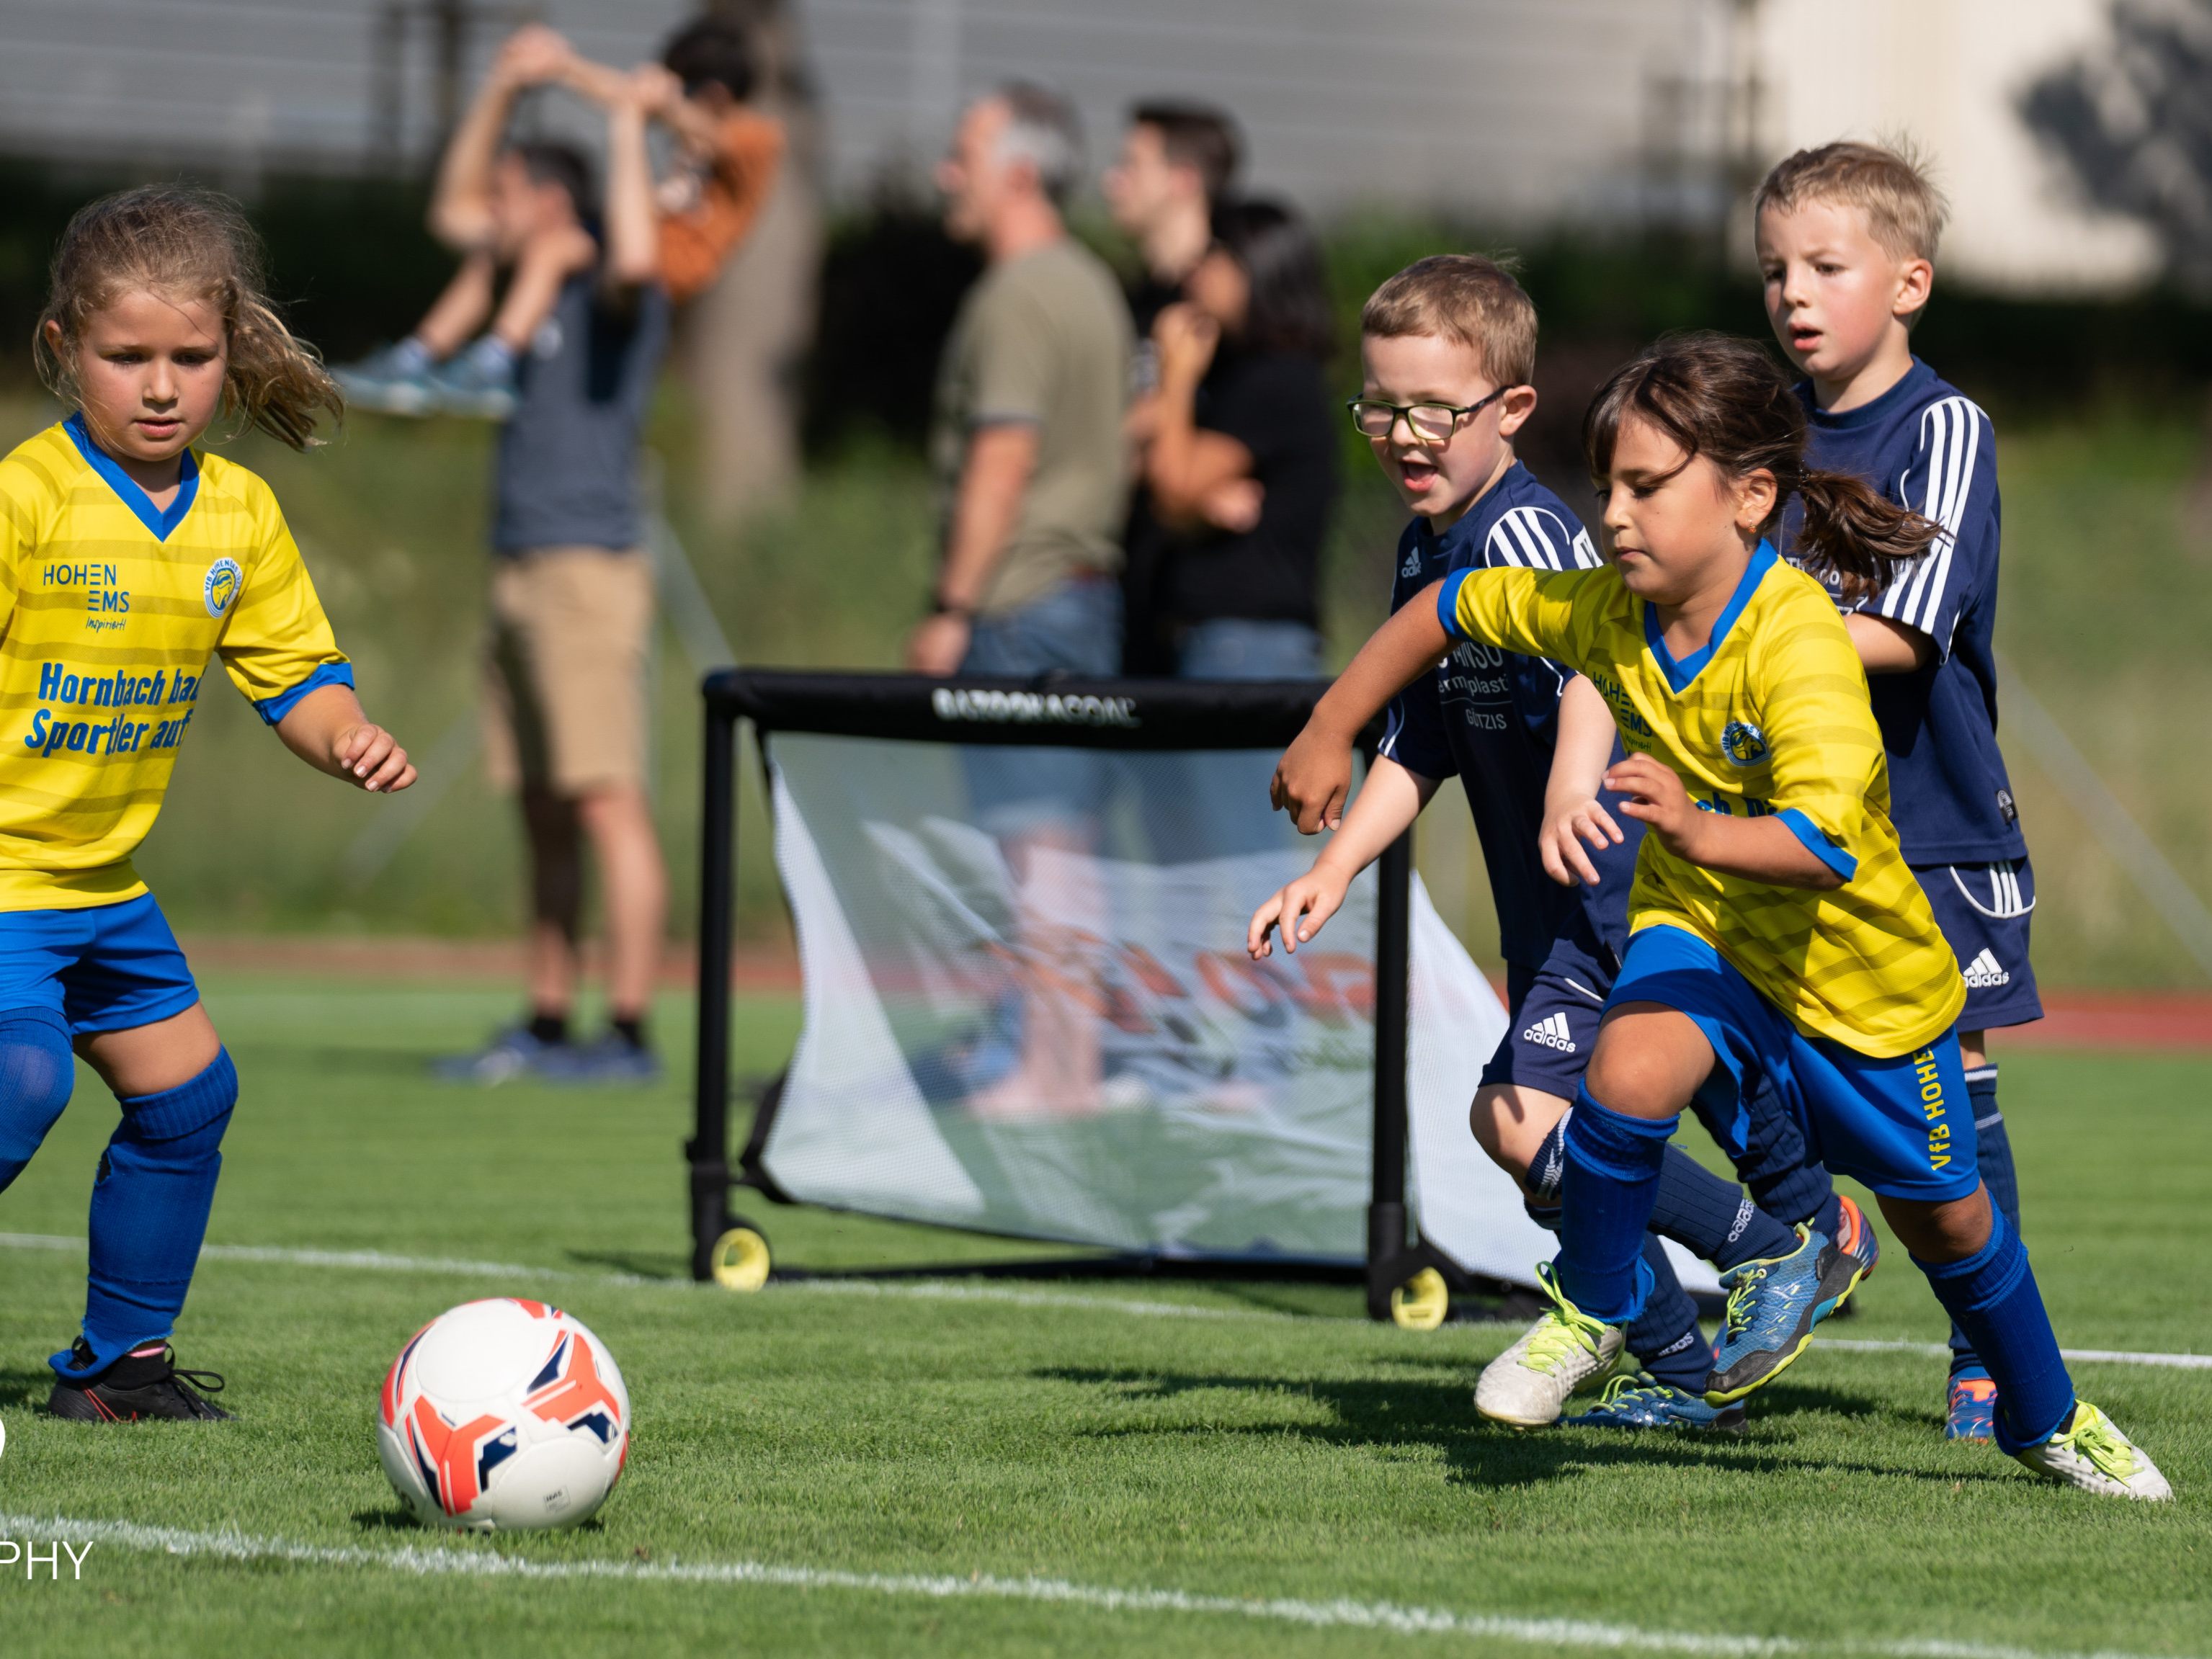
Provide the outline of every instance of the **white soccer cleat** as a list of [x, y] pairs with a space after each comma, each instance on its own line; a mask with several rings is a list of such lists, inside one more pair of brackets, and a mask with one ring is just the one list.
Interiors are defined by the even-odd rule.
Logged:
[[1541, 1427], [1557, 1422], [1569, 1398], [1580, 1389], [1601, 1380], [1613, 1370], [1623, 1350], [1626, 1327], [1609, 1325], [1584, 1315], [1564, 1297], [1547, 1264], [1537, 1268], [1541, 1286], [1555, 1304], [1524, 1334], [1483, 1370], [1475, 1390], [1475, 1405], [1481, 1416], [1519, 1427]]
[[2014, 1454], [2018, 1462], [2039, 1474], [2098, 1494], [2147, 1501], [2166, 1501], [2173, 1496], [2171, 1486], [2146, 1455], [2094, 1405], [2079, 1401], [2069, 1428], [2044, 1443]]

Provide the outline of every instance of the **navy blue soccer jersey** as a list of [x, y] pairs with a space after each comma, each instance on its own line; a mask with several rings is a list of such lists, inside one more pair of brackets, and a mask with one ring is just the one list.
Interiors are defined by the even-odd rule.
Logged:
[[[1381, 753], [1423, 777], [1461, 778], [1481, 843], [1499, 926], [1501, 954], [1509, 963], [1532, 969], [1542, 967], [1561, 934], [1571, 934], [1610, 969], [1626, 946], [1627, 898], [1642, 826], [1619, 811], [1619, 797], [1604, 797], [1625, 837], [1623, 845], [1590, 854], [1602, 880], [1597, 889], [1563, 887], [1543, 872], [1538, 846], [1562, 692], [1572, 672], [1549, 660], [1462, 641], [1430, 676], [1409, 686], [1390, 706]], [[1448, 572], [1469, 568], [1590, 568], [1602, 562], [1585, 529], [1560, 500], [1517, 462], [1461, 520], [1440, 535], [1417, 516], [1401, 537], [1392, 599], [1393, 612]]]
[[[1809, 466], [1858, 476], [1886, 497], [1926, 516], [1943, 532], [1935, 546], [1880, 594], [1856, 607], [1916, 629], [1933, 641], [1936, 655], [1920, 671], [1869, 676], [1872, 704], [1888, 754], [1892, 813], [1907, 861], [1915, 865], [1996, 863], [2025, 857], [2026, 848], [1996, 734], [1996, 694], [1993, 633], [1997, 597], [2000, 516], [1993, 429], [1986, 413], [1916, 358], [1906, 377], [1874, 402], [1839, 414], [1814, 408], [1809, 383], [1797, 387], [1810, 415]], [[1785, 546], [1794, 550], [1802, 510], [1793, 500], [1785, 525]]]

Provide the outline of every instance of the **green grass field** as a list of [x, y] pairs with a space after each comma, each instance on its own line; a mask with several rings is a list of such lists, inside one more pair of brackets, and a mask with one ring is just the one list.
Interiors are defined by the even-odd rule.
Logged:
[[[0, 1539], [40, 1540], [98, 1522], [79, 1583], [0, 1567], [0, 1651], [453, 1655], [500, 1653], [1311, 1654], [1652, 1647], [1695, 1653], [1827, 1650], [1972, 1658], [1954, 1643], [2021, 1653], [2203, 1653], [2212, 1609], [2212, 1371], [2082, 1363], [2076, 1380], [2156, 1454], [2181, 1496], [2160, 1510], [2045, 1489], [1993, 1452], [1939, 1439], [1940, 1358], [1914, 1349], [1817, 1349], [1763, 1397], [1741, 1441], [1697, 1443], [1486, 1430], [1472, 1414], [1473, 1374], [1512, 1334], [1482, 1323], [1416, 1334], [1364, 1322], [1346, 1288], [1095, 1282], [778, 1286], [746, 1298], [684, 1281], [681, 1083], [641, 1093], [454, 1091], [425, 1080], [425, 1057], [471, 1042], [511, 1006], [502, 988], [320, 983], [225, 975], [207, 988], [246, 1082], [201, 1276], [179, 1336], [184, 1363], [228, 1372], [234, 1425], [90, 1428], [43, 1419], [44, 1354], [64, 1343], [80, 1309], [82, 1255], [38, 1240], [81, 1237], [88, 1176], [113, 1113], [89, 1077], [41, 1157], [0, 1202]], [[629, 1477], [598, 1523], [563, 1535], [459, 1540], [407, 1526], [378, 1468], [371, 1432], [379, 1380], [405, 1336], [446, 1305], [497, 1292], [557, 1298], [607, 1340], [629, 1377], [637, 1424]], [[2065, 1342], [2077, 1348], [2212, 1352], [2212, 1227], [2202, 1203], [2212, 1060], [2023, 1054], [2006, 1060], [2006, 1092], [2037, 1267]], [[817, 1267], [988, 1256], [1012, 1246], [771, 1206], [757, 1212], [787, 1262]], [[1917, 1276], [1895, 1255], [1832, 1335], [1856, 1343], [1934, 1343], [1942, 1325]], [[740, 1072], [779, 1065], [797, 1024], [788, 1001], [750, 1000], [737, 1034]], [[413, 1258], [373, 1267], [300, 1260], [301, 1250]], [[681, 1054], [685, 1009], [670, 1003], [663, 1038]]]

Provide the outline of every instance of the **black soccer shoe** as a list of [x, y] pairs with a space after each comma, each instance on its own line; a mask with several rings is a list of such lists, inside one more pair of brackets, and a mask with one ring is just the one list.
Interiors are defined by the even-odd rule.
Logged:
[[[58, 1378], [47, 1402], [47, 1412], [54, 1417], [76, 1421], [112, 1423], [156, 1419], [228, 1421], [233, 1417], [203, 1396], [223, 1391], [224, 1378], [211, 1372], [183, 1370], [173, 1366], [174, 1350], [165, 1345], [159, 1355], [125, 1357], [96, 1375], [82, 1380]], [[93, 1354], [82, 1336], [73, 1344], [73, 1362], [89, 1363]]]

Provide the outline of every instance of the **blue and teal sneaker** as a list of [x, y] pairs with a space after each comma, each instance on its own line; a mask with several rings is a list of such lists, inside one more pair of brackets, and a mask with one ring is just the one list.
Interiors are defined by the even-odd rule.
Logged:
[[1970, 1373], [1952, 1377], [1949, 1381], [1944, 1435], [1947, 1439], [1988, 1442], [1993, 1439], [1997, 1390], [1994, 1381], [1983, 1373]]
[[1564, 1425], [1633, 1430], [1657, 1429], [1737, 1435], [1743, 1432], [1747, 1414], [1740, 1402], [1714, 1407], [1698, 1396], [1660, 1382], [1648, 1374], [1621, 1374], [1610, 1380], [1594, 1408], [1564, 1420]]
[[1799, 1248], [1789, 1255], [1746, 1262], [1721, 1275], [1721, 1283], [1728, 1291], [1722, 1331], [1715, 1347], [1713, 1370], [1705, 1399], [1717, 1407], [1738, 1401], [1770, 1382], [1799, 1357], [1811, 1340], [1814, 1328], [1834, 1304], [1824, 1297], [1824, 1268], [1832, 1265], [1833, 1249], [1826, 1234], [1801, 1224]]

